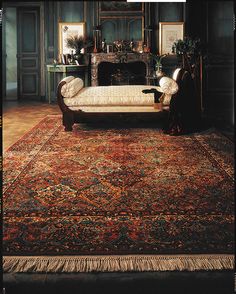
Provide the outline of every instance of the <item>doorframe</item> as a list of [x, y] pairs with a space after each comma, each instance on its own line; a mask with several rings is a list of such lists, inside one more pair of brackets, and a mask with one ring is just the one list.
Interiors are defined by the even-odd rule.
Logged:
[[6, 64], [5, 60], [6, 46], [5, 39], [6, 35], [5, 28], [5, 15], [4, 10], [9, 7], [13, 7], [17, 8], [22, 7], [39, 7], [39, 28], [40, 48], [39, 52], [40, 66], [40, 74], [41, 78], [40, 83], [40, 100], [44, 100], [46, 96], [46, 91], [45, 84], [46, 86], [45, 78], [46, 80], [45, 71], [45, 50], [44, 46], [45, 40], [45, 33], [44, 12], [44, 3], [43, 1], [37, 2], [9, 2], [5, 1], [7, 2], [3, 2], [2, 9], [3, 7], [2, 28], [2, 37], [3, 43], [2, 41], [3, 49], [2, 59], [3, 71], [2, 79], [3, 85], [3, 98], [6, 99]]
[[2, 9], [2, 43], [2, 97], [5, 101], [6, 97], [6, 36], [5, 19], [5, 11], [3, 6]]

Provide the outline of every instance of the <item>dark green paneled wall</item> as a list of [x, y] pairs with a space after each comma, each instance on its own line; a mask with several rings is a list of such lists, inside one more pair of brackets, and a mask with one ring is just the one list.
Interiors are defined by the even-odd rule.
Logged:
[[[46, 38], [45, 42], [46, 60], [48, 62], [57, 57], [58, 30], [58, 21], [67, 22], [86, 22], [86, 36], [92, 38], [93, 36], [93, 26], [98, 23], [98, 1], [48, 1], [44, 3], [45, 7], [45, 34]], [[150, 19], [150, 24], [153, 28], [152, 39], [152, 44], [154, 51], [158, 50], [158, 39], [159, 29], [158, 27], [159, 21], [184, 21], [185, 9], [185, 3], [173, 3], [150, 3], [151, 7], [148, 11], [144, 12], [144, 15], [151, 14]], [[103, 37], [111, 42], [116, 39], [126, 39], [130, 36], [135, 39], [140, 39], [143, 35], [141, 28], [142, 26], [140, 21], [130, 22], [126, 21], [126, 24], [121, 24], [118, 31], [114, 36], [113, 27], [119, 25], [119, 21], [112, 26], [112, 22], [110, 25], [111, 29], [108, 24], [103, 32]], [[138, 30], [135, 32], [135, 27]]]
[[84, 21], [84, 2], [80, 1], [62, 1], [57, 3], [58, 7], [59, 17], [60, 21], [65, 22], [80, 22]]
[[106, 19], [102, 19], [101, 22], [102, 38], [105, 38], [107, 44], [112, 43], [117, 40], [129, 40], [133, 39], [135, 41], [139, 41], [143, 39], [142, 32], [143, 28], [142, 19], [141, 17], [136, 19], [131, 17], [132, 18]]
[[159, 22], [186, 22], [185, 15], [185, 8], [186, 4], [184, 3], [173, 3], [169, 2], [167, 3], [151, 3], [151, 7], [150, 11], [151, 15], [150, 19], [151, 25], [153, 29], [152, 36], [152, 51], [158, 53], [159, 51]]
[[[58, 22], [86, 22], [86, 29], [89, 33], [91, 30], [91, 12], [92, 8], [90, 3], [86, 2], [86, 4], [82, 1], [49, 1], [44, 3], [45, 7], [45, 35], [46, 39], [45, 41], [46, 49], [45, 47], [46, 53], [46, 61], [49, 62], [53, 60], [51, 59], [57, 58], [58, 54]], [[85, 17], [85, 13], [87, 16], [87, 5], [90, 10], [90, 17]]]
[[[169, 21], [174, 22], [182, 21], [185, 22], [185, 34], [195, 37], [200, 37], [205, 44], [206, 57], [204, 61], [204, 104], [206, 108], [212, 110], [217, 107], [222, 108], [222, 104], [231, 109], [229, 115], [232, 115], [233, 72], [234, 68], [233, 56], [234, 48], [233, 23], [233, 1], [217, 1], [213, 2], [207, 1], [192, 1], [190, 0], [185, 3], [177, 3], [171, 2], [165, 3], [151, 2], [149, 9], [146, 4], [144, 14], [145, 17], [144, 22], [147, 26], [149, 24], [153, 27], [152, 36], [152, 51], [158, 53], [159, 49], [159, 22]], [[46, 63], [52, 63], [53, 59], [57, 58], [58, 38], [58, 22], [86, 22], [86, 33], [88, 37], [93, 38], [93, 26], [98, 24], [98, 2], [69, 1], [57, 2], [49, 1], [44, 3], [45, 11], [45, 49]], [[112, 41], [114, 38], [127, 39], [127, 31], [125, 27], [114, 36], [112, 25], [110, 30], [108, 25], [103, 32], [103, 37], [108, 36], [108, 41]], [[166, 68], [167, 74], [169, 74], [176, 60], [171, 59], [164, 61]], [[137, 32], [136, 37], [140, 37], [140, 32]]]
[[95, 13], [96, 5], [98, 3], [96, 3], [92, 1], [89, 1], [84, 3], [84, 10], [85, 16], [84, 21], [86, 21], [86, 25], [87, 35], [88, 38], [92, 38], [93, 36], [93, 29], [94, 23], [96, 20], [96, 11]]
[[[159, 22], [163, 22], [167, 21], [174, 22], [180, 21], [185, 23], [185, 34], [194, 37], [200, 37], [204, 44], [205, 53], [203, 73], [203, 82], [204, 106], [206, 110], [217, 115], [217, 113], [225, 113], [226, 109], [231, 119], [233, 116], [233, 89], [234, 85], [233, 81], [234, 73], [234, 8], [233, 1], [203, 1], [187, 0], [187, 3], [177, 3], [171, 2], [165, 3], [153, 2], [145, 3], [142, 16], [144, 16], [144, 25], [151, 25], [152, 29], [152, 52], [159, 53]], [[41, 48], [42, 57], [41, 61], [45, 66], [46, 72], [46, 64], [51, 64], [54, 59], [58, 57], [58, 22], [86, 22], [86, 31], [87, 37], [93, 38], [93, 26], [98, 24], [99, 13], [98, 12], [98, 1], [56, 1], [34, 2], [24, 2], [4, 1], [4, 7], [23, 7], [36, 6], [44, 9], [43, 14], [41, 10], [41, 25], [44, 29], [44, 53]], [[170, 57], [162, 61], [165, 63], [166, 73], [170, 75], [173, 65], [177, 61]], [[114, 38], [127, 39], [127, 31], [124, 25]], [[44, 89], [46, 75], [42, 72], [43, 78], [41, 88]], [[133, 34], [138, 25], [133, 23], [130, 27]], [[112, 34], [112, 29], [106, 27], [105, 34], [110, 35]], [[135, 33], [135, 38], [139, 38], [142, 32]], [[3, 55], [6, 49], [3, 41]], [[56, 80], [54, 84], [56, 87]]]
[[[90, 3], [81, 1], [48, 1], [44, 2], [44, 6], [45, 20], [44, 18], [45, 26], [45, 60], [45, 64], [52, 64], [53, 60], [58, 58], [58, 22], [86, 22], [86, 28], [87, 32], [91, 32], [91, 23], [92, 21], [91, 16], [91, 12], [93, 8]], [[61, 76], [57, 75], [54, 78], [53, 84], [54, 90], [54, 93], [60, 77]], [[91, 9], [89, 14], [87, 8]]]
[[229, 1], [224, 2], [209, 2], [208, 7], [208, 19], [211, 20], [208, 24], [208, 35], [209, 51], [212, 53], [229, 55], [233, 56], [233, 46], [234, 48], [233, 39], [233, 2]]
[[234, 32], [233, 28], [234, 24], [234, 12], [233, 1], [204, 1], [200, 2], [190, 1], [187, 6], [186, 12], [188, 27], [188, 34], [200, 37], [204, 44], [205, 56], [204, 60], [203, 79], [204, 92], [203, 93], [203, 105], [206, 112], [216, 118], [221, 118], [223, 113], [225, 119], [226, 119], [231, 123], [233, 123], [234, 106], [233, 107], [234, 67]]
[[[183, 21], [184, 17], [183, 15], [185, 4], [183, 3], [174, 3], [169, 2], [165, 3], [159, 3], [159, 21], [163, 22], [168, 21], [174, 21], [172, 22], [179, 21]], [[154, 4], [157, 5], [157, 3]]]

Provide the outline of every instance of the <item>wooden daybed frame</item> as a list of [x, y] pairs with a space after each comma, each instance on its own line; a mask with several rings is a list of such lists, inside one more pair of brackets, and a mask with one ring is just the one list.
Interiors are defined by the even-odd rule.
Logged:
[[[170, 106], [163, 107], [163, 111], [156, 109], [152, 108], [152, 106], [148, 107], [140, 107], [140, 111], [129, 111], [132, 106], [128, 106], [127, 111], [97, 112], [95, 111], [91, 112], [87, 112], [80, 110], [72, 110], [64, 103], [64, 99], [61, 94], [61, 90], [62, 86], [67, 82], [62, 81], [58, 84], [57, 91], [57, 98], [58, 104], [62, 112], [63, 116], [63, 120], [62, 122], [65, 128], [65, 131], [71, 131], [74, 123], [88, 122], [95, 118], [101, 118], [116, 117], [121, 118], [130, 116], [140, 118], [149, 116], [147, 117], [154, 119], [160, 118], [160, 114], [169, 114], [170, 110]], [[184, 54], [183, 59], [183, 65], [182, 69], [177, 76], [176, 82], [180, 86], [182, 83], [183, 75], [186, 69], [191, 75], [193, 79], [195, 88], [196, 94], [197, 99], [195, 107], [197, 108], [197, 112], [201, 115], [202, 109], [202, 56], [198, 56], [194, 66], [190, 66], [188, 58]], [[176, 100], [176, 96], [183, 96], [184, 90], [178, 92], [172, 96], [172, 100]], [[145, 111], [145, 108], [148, 109], [148, 111]], [[180, 87], [183, 88], [183, 86]], [[174, 108], [174, 106], [171, 107]]]
[[[126, 110], [128, 111], [96, 112], [97, 111], [91, 112], [87, 112], [80, 110], [71, 110], [64, 102], [64, 98], [61, 93], [61, 88], [67, 82], [62, 81], [58, 84], [57, 91], [57, 101], [60, 108], [63, 116], [62, 121], [64, 128], [65, 126], [65, 131], [72, 131], [73, 127], [73, 124], [77, 123], [90, 122], [96, 118], [119, 118], [121, 119], [125, 117], [147, 118], [158, 119], [161, 117], [159, 116], [164, 114], [169, 107], [164, 107], [162, 111], [151, 106], [145, 107], [140, 107], [140, 111], [134, 111]], [[133, 106], [128, 106], [129, 110]]]

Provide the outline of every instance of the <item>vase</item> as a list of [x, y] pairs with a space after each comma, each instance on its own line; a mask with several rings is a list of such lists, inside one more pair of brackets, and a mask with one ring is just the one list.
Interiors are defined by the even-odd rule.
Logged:
[[76, 53], [75, 52], [74, 57], [75, 62], [81, 64], [83, 56], [81, 53]]
[[161, 64], [157, 64], [159, 65], [155, 67], [155, 77], [159, 78], [165, 75], [163, 71], [162, 70], [162, 65]]
[[155, 72], [155, 76], [158, 78], [162, 77], [163, 75], [164, 77], [164, 72], [163, 71], [159, 69], [160, 70], [156, 70]]

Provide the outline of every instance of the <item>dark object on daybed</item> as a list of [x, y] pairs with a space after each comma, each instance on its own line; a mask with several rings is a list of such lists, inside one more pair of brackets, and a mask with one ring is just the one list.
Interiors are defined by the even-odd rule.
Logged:
[[151, 93], [155, 94], [154, 95], [154, 103], [159, 103], [160, 101], [160, 99], [162, 95], [162, 93], [158, 91], [154, 88], [150, 88], [152, 89], [148, 89], [141, 91], [146, 94]]

